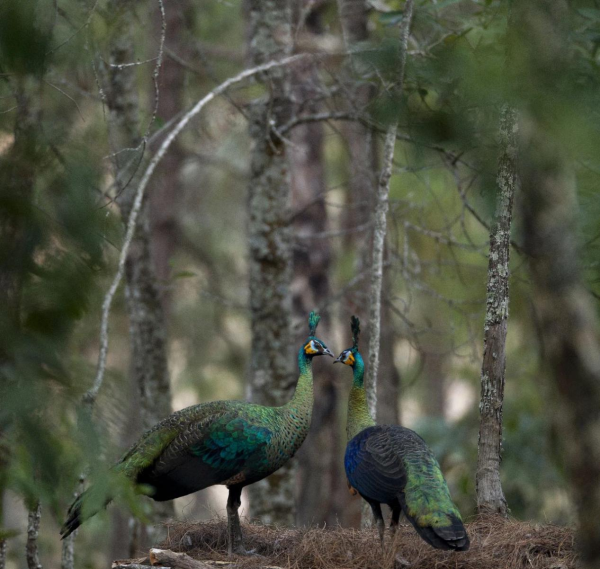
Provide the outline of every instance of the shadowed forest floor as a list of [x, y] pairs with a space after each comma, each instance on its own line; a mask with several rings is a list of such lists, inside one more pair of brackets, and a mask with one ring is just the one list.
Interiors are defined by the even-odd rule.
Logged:
[[245, 523], [243, 527], [246, 548], [255, 550], [259, 555], [235, 558], [233, 566], [222, 562], [227, 561], [226, 521], [213, 521], [201, 523], [171, 523], [167, 525], [168, 537], [161, 547], [185, 553], [197, 559], [222, 567], [234, 567], [242, 569], [257, 569], [261, 567], [276, 567], [292, 569], [399, 569], [406, 567], [417, 569], [479, 569], [526, 568], [569, 569], [575, 567], [574, 532], [571, 528], [522, 522], [492, 517], [481, 517], [467, 525], [471, 541], [471, 549], [464, 554], [434, 550], [419, 538], [409, 525], [400, 526], [393, 548], [387, 534], [386, 552], [382, 555], [376, 530], [359, 530], [338, 528], [282, 529]]

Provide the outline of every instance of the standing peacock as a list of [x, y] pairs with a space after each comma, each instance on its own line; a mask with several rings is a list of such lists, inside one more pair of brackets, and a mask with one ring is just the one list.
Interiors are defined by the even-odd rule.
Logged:
[[438, 549], [465, 551], [469, 548], [469, 539], [458, 510], [452, 501], [448, 488], [439, 465], [432, 452], [420, 436], [410, 429], [395, 425], [376, 425], [368, 411], [366, 394], [363, 382], [364, 364], [358, 349], [360, 327], [358, 318], [352, 316], [351, 323], [353, 346], [343, 351], [335, 361], [351, 366], [353, 370], [353, 384], [349, 398], [347, 428], [348, 442], [345, 455], [345, 468], [350, 488], [356, 490], [370, 505], [377, 523], [382, 544], [384, 540], [384, 522], [380, 504], [387, 504], [392, 510], [391, 532], [395, 533], [402, 510], [419, 535], [428, 543]]
[[[229, 553], [245, 554], [238, 511], [243, 487], [267, 477], [285, 464], [301, 446], [309, 430], [313, 404], [312, 358], [321, 355], [334, 356], [323, 342], [314, 336], [320, 317], [313, 311], [309, 317], [309, 337], [300, 349], [298, 355], [300, 374], [294, 396], [288, 403], [280, 407], [269, 407], [238, 401], [219, 401], [196, 405], [174, 413], [143, 434], [140, 438], [114, 467], [115, 471], [138, 484], [148, 485], [153, 500], [164, 501], [184, 496], [216, 484], [226, 485], [230, 489], [227, 504]], [[69, 508], [68, 517], [61, 532], [63, 538], [69, 535], [81, 524], [82, 502], [86, 497], [85, 493]]]

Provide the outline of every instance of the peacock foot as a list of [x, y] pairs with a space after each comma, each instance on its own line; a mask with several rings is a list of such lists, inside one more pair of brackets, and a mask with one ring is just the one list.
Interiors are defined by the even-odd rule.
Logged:
[[248, 556], [259, 556], [255, 549], [247, 550], [244, 546], [243, 544], [239, 544], [233, 548], [234, 549], [229, 551], [229, 557], [232, 557], [233, 555]]

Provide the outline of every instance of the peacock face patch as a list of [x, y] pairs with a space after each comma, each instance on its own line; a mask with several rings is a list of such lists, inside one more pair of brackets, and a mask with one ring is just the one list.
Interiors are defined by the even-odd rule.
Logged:
[[346, 365], [352, 366], [356, 362], [355, 357], [351, 349], [346, 349], [348, 350], [343, 351], [340, 355], [335, 361], [334, 363], [336, 362], [340, 362]]

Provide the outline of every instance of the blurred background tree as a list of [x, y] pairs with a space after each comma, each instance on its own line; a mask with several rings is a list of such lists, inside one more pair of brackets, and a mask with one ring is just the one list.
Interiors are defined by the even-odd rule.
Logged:
[[[508, 32], [509, 5], [499, 0], [416, 0], [408, 50], [404, 96], [394, 95], [398, 61], [398, 28], [404, 15], [404, 1], [326, 0], [286, 5], [289, 28], [257, 21], [260, 2], [171, 0], [135, 2], [7, 0], [0, 5], [0, 405], [0, 543], [7, 536], [9, 568], [23, 565], [27, 509], [42, 503], [40, 550], [42, 565], [57, 566], [60, 552], [57, 530], [82, 472], [102, 481], [105, 469], [157, 415], [211, 399], [245, 398], [256, 385], [257, 359], [254, 295], [282, 298], [286, 378], [304, 332], [305, 312], [316, 307], [324, 313], [323, 337], [333, 351], [350, 345], [347, 322], [354, 312], [366, 323], [374, 199], [387, 124], [398, 122], [384, 262], [378, 416], [417, 429], [437, 453], [459, 507], [466, 517], [476, 512], [475, 482], [489, 237], [494, 218], [501, 110], [507, 101], [534, 104], [562, 144], [576, 193], [577, 242], [583, 286], [597, 300], [599, 292], [598, 253], [599, 234], [598, 63], [600, 9], [593, 0], [571, 2], [563, 22], [569, 31], [562, 44], [569, 70], [524, 57], [507, 63], [506, 52], [522, 40]], [[522, 195], [516, 192], [510, 263], [510, 308], [503, 415], [502, 487], [511, 516], [567, 524], [577, 519], [565, 476], [557, 402], [541, 359], [538, 339], [543, 329], [523, 251]], [[183, 112], [222, 81], [277, 52], [313, 54], [287, 67], [284, 79], [263, 76], [216, 99], [179, 137], [152, 178], [137, 236], [152, 243], [138, 242], [131, 252], [151, 253], [154, 273], [150, 309], [164, 312], [164, 327], [133, 319], [135, 265], [129, 261], [127, 291], [119, 288], [110, 317], [110, 346], [107, 370], [92, 417], [83, 412], [80, 401], [95, 379], [102, 299], [112, 279], [123, 242], [127, 206], [147, 161]], [[315, 362], [317, 400], [313, 426], [282, 510], [295, 523], [358, 525], [359, 503], [347, 494], [340, 468], [348, 381], [326, 362]], [[272, 192], [284, 201], [277, 225], [288, 239], [286, 286], [278, 291], [250, 288], [252, 196], [258, 191], [263, 159], [279, 162], [289, 180], [289, 195], [277, 183]], [[98, 567], [127, 554], [126, 522], [114, 520], [112, 512], [130, 513], [125, 500], [85, 524], [76, 541], [76, 567]], [[165, 335], [161, 385], [142, 392], [157, 407], [146, 416], [137, 373], [151, 362], [134, 347], [136, 322], [146, 331]], [[194, 519], [220, 514], [224, 501], [211, 489], [175, 502], [176, 517]], [[134, 126], [125, 136], [115, 134], [114, 124], [134, 112]], [[115, 99], [114, 85], [126, 80], [132, 99]], [[135, 514], [149, 520], [148, 500], [137, 498]], [[259, 55], [261, 33], [274, 44]], [[92, 545], [111, 538], [113, 546], [100, 550]], [[286, 100], [281, 114], [272, 107], [278, 97]], [[265, 511], [244, 502], [246, 515]], [[159, 358], [160, 346], [145, 352]]]

